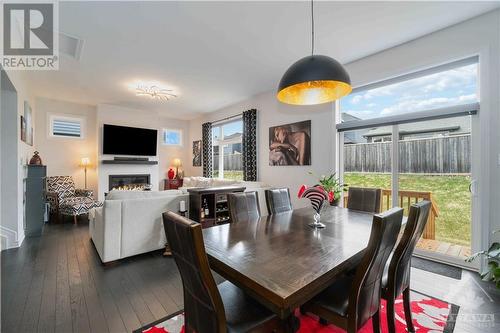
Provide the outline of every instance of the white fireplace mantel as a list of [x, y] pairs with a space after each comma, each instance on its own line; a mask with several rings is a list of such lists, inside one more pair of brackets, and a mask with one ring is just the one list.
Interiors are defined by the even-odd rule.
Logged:
[[153, 165], [139, 164], [140, 165], [130, 164], [105, 164], [101, 162], [99, 163], [98, 172], [98, 200], [103, 201], [105, 197], [105, 193], [109, 191], [109, 176], [112, 175], [144, 174], [150, 174], [150, 181], [152, 186], [151, 190], [155, 191], [159, 190], [159, 168], [157, 164]]

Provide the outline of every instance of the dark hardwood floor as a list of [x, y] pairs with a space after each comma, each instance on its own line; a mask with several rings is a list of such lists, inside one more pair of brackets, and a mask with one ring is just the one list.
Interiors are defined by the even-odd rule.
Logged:
[[[26, 238], [21, 248], [3, 251], [1, 257], [1, 332], [130, 332], [155, 320], [160, 319], [182, 308], [182, 285], [174, 259], [163, 257], [160, 251], [122, 260], [115, 265], [103, 266], [89, 238], [87, 223], [82, 222], [77, 226], [70, 224], [46, 225], [42, 237]], [[476, 273], [464, 271], [460, 281], [417, 269], [412, 269], [412, 289], [425, 294], [459, 305], [460, 309], [454, 332], [497, 332], [500, 325], [500, 294], [492, 284], [480, 281]], [[223, 280], [214, 273], [217, 282]]]
[[43, 237], [27, 238], [19, 249], [13, 249], [2, 252], [2, 287], [1, 304], [2, 332], [130, 332], [153, 321], [164, 317], [182, 308], [182, 283], [173, 259], [163, 257], [160, 251], [123, 260], [113, 266], [103, 266], [93, 245], [89, 239], [88, 224], [82, 223], [76, 226], [70, 224], [54, 225], [46, 225]]

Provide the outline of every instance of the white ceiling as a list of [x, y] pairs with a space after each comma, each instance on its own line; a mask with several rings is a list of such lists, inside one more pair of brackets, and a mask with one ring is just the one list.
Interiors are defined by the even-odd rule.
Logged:
[[[264, 91], [275, 89], [282, 75], [289, 65], [310, 52], [310, 15], [308, 2], [60, 2], [60, 31], [85, 40], [80, 61], [61, 55], [60, 71], [29, 72], [29, 79], [36, 95], [51, 98], [90, 104], [106, 103], [159, 112], [168, 117], [190, 119], [204, 112], [210, 112]], [[315, 3], [316, 39], [316, 52], [334, 57], [344, 64], [489, 11], [500, 6], [499, 2], [472, 2], [319, 2]], [[163, 102], [137, 96], [128, 89], [127, 84], [139, 79], [160, 81], [179, 92], [178, 99]]]

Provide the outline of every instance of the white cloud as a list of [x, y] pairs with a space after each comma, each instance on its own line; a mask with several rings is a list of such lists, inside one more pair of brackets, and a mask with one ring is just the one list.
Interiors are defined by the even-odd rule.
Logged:
[[362, 101], [363, 97], [362, 95], [356, 95], [352, 98], [351, 103], [353, 104], [357, 104]]
[[474, 64], [462, 67], [409, 80], [381, 87], [356, 94], [352, 97], [351, 102], [357, 104], [363, 101], [367, 101], [377, 97], [390, 96], [401, 96], [401, 98], [409, 98], [420, 95], [446, 90], [451, 88], [456, 89], [474, 84], [477, 78], [477, 65]]
[[463, 95], [456, 97], [441, 97], [431, 98], [423, 100], [405, 100], [398, 103], [392, 106], [383, 109], [380, 114], [385, 116], [390, 115], [403, 113], [420, 111], [433, 109], [446, 106], [454, 105], [463, 104], [477, 100], [476, 94], [469, 94], [467, 95]]

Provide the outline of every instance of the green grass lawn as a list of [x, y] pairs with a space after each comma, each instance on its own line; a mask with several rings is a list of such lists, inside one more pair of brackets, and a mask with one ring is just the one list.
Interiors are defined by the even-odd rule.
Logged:
[[[431, 191], [439, 211], [439, 215], [436, 220], [436, 239], [456, 244], [470, 246], [470, 237], [471, 205], [470, 194], [468, 189], [470, 181], [470, 176], [459, 176], [402, 174], [399, 178], [399, 184], [400, 190], [426, 191]], [[344, 173], [344, 183], [352, 186], [375, 187], [389, 189], [391, 188], [391, 174], [365, 173]]]
[[[243, 180], [243, 171], [241, 170], [225, 170], [224, 173], [224, 179], [241, 180]], [[214, 178], [217, 178], [219, 175], [218, 170], [214, 170], [213, 175]]]

